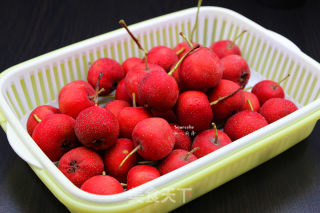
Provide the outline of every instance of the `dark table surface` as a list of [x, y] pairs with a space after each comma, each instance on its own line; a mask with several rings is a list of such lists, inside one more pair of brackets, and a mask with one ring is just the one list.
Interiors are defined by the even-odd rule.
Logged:
[[[109, 1], [12, 1], [0, 1], [0, 51], [0, 72], [16, 64], [64, 46], [119, 28], [117, 23], [119, 19], [124, 18], [130, 24], [175, 11], [196, 6], [196, 0], [172, 1], [168, 0], [156, 1], [131, 1], [127, 0]], [[306, 139], [291, 149], [258, 167], [174, 211], [177, 212], [300, 212], [320, 212], [320, 125], [317, 124], [312, 134]], [[304, 52], [316, 60], [320, 62], [320, 4], [318, 0], [294, 1], [284, 0], [280, 1], [246, 0], [218, 0], [214, 1], [204, 0], [203, 5], [220, 6], [234, 10], [267, 28], [275, 31], [291, 39]], [[7, 142], [6, 134], [0, 129], [0, 212], [67, 212], [67, 210], [50, 192], [31, 170], [26, 163], [15, 154]], [[284, 2], [276, 5], [269, 5], [273, 2]]]

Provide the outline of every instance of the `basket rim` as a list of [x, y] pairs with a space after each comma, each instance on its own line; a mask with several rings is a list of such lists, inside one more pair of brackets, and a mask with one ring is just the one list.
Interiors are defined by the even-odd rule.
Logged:
[[[159, 188], [182, 178], [195, 170], [199, 170], [212, 163], [216, 163], [223, 158], [232, 154], [236, 151], [258, 142], [263, 138], [276, 132], [282, 130], [289, 124], [319, 111], [320, 107], [320, 99], [316, 100], [310, 103], [284, 118], [273, 123], [255, 132], [240, 139], [235, 143], [231, 144], [216, 151], [214, 155], [210, 154], [174, 171], [133, 189], [120, 194], [112, 195], [98, 195], [90, 194], [81, 190], [72, 184], [61, 172], [56, 174], [58, 170], [55, 166], [44, 154], [28, 134], [24, 131], [20, 131], [21, 128], [24, 128], [10, 108], [2, 92], [4, 83], [10, 80], [11, 76], [25, 69], [32, 67], [34, 63], [43, 63], [49, 60], [57, 58], [59, 55], [71, 52], [76, 48], [90, 45], [104, 39], [109, 36], [115, 37], [125, 33], [123, 29], [119, 29], [87, 39], [53, 51], [13, 66], [5, 70], [0, 76], [0, 109], [5, 117], [8, 124], [15, 128], [15, 132], [28, 148], [35, 151], [34, 155], [48, 173], [56, 179], [58, 185], [64, 188], [69, 196], [75, 197], [89, 202], [100, 203], [118, 203], [128, 201], [129, 197], [152, 186]], [[196, 8], [190, 8], [147, 20], [130, 26], [133, 32], [146, 27], [145, 25], [152, 25], [152, 22], [156, 20], [168, 19], [182, 15], [196, 12]], [[200, 8], [203, 11], [215, 11], [222, 12], [235, 17], [251, 25], [261, 32], [266, 32], [266, 29], [236, 12], [220, 7], [205, 6]], [[302, 52], [298, 52], [280, 43], [278, 44], [289, 51], [292, 51], [308, 63], [315, 67], [320, 71], [320, 65], [314, 60]], [[270, 37], [271, 40], [275, 38]]]

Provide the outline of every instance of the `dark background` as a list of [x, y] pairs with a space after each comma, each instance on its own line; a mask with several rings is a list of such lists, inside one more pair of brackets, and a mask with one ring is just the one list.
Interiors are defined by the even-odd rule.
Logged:
[[[165, 0], [153, 1], [123, 0], [109, 1], [18, 1], [0, 1], [0, 55], [0, 72], [16, 64], [64, 46], [119, 28], [118, 20], [124, 18], [129, 25], [140, 21], [179, 10], [196, 6], [196, 0], [180, 1]], [[176, 210], [176, 212], [275, 212], [320, 212], [320, 151], [319, 136], [320, 125], [317, 124], [311, 136], [294, 147], [279, 156], [182, 207]], [[291, 39], [304, 52], [316, 60], [320, 62], [320, 3], [316, 0], [295, 1], [239, 0], [218, 0], [214, 1], [204, 0], [203, 5], [220, 6], [234, 10], [265, 27], [275, 31]], [[16, 155], [8, 144], [5, 133], [0, 129], [0, 212], [67, 212], [66, 208], [59, 202], [41, 182], [24, 161]], [[271, 2], [283, 2], [275, 4]]]

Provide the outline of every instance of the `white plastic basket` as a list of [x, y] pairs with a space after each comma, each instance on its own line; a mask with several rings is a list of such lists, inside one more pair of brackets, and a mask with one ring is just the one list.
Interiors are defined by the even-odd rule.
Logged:
[[[251, 85], [262, 79], [271, 79], [277, 81], [290, 73], [291, 77], [282, 84], [288, 98], [300, 106], [299, 110], [243, 138], [175, 171], [121, 194], [104, 196], [86, 193], [72, 184], [43, 153], [28, 134], [25, 127], [26, 120], [30, 112], [38, 105], [47, 104], [57, 106], [58, 91], [67, 83], [73, 80], [80, 79], [86, 80], [89, 63], [101, 57], [111, 57], [121, 62], [128, 57], [135, 56], [142, 56], [125, 31], [121, 29], [92, 38], [66, 47], [33, 59], [8, 69], [0, 75], [0, 124], [6, 131], [9, 143], [17, 154], [28, 163], [35, 172], [57, 198], [73, 212], [150, 212], [169, 211], [209, 191], [284, 151], [309, 135], [320, 116], [320, 88], [320, 67], [318, 63], [300, 51], [292, 42], [280, 35], [266, 29], [233, 11], [217, 7], [201, 7], [199, 17], [199, 28], [196, 33], [195, 40], [208, 47], [213, 41], [223, 39], [232, 39], [244, 29], [248, 31], [237, 42], [252, 71]], [[182, 41], [179, 35], [180, 30], [188, 35], [193, 25], [197, 8], [192, 8], [149, 20], [129, 27], [148, 49], [160, 44], [172, 47]], [[151, 197], [164, 198], [169, 189], [175, 202], [169, 199], [164, 202], [149, 202]], [[187, 197], [181, 189], [192, 189], [192, 195]]]

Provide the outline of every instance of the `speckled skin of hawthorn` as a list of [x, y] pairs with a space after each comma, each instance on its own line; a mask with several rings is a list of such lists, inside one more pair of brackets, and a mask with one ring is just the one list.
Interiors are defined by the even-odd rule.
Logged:
[[290, 114], [298, 109], [296, 105], [292, 102], [289, 100], [281, 98], [271, 98], [264, 103], [260, 109], [259, 113], [263, 115], [269, 123], [272, 123]]
[[116, 90], [115, 95], [115, 99], [118, 100], [123, 100], [131, 103], [132, 101], [130, 97], [127, 92], [127, 90], [125, 86], [125, 82], [123, 78], [118, 84]]
[[94, 89], [87, 81], [81, 80], [76, 80], [74, 81], [73, 81], [67, 84], [61, 89], [59, 93], [59, 98], [57, 99], [60, 99], [60, 95], [64, 93], [64, 91], [69, 89], [72, 88], [80, 88], [85, 90], [89, 92], [87, 93], [92, 93], [92, 90], [94, 95]]
[[218, 85], [221, 79], [223, 74], [219, 58], [209, 49], [204, 47], [200, 47], [200, 48], [191, 53], [185, 58], [180, 67], [179, 74], [179, 78], [180, 82], [184, 88], [198, 90], [206, 90], [210, 88], [214, 87]]
[[131, 58], [127, 58], [123, 63], [122, 66], [125, 73], [126, 75], [128, 72], [128, 71], [138, 64], [143, 63], [144, 63], [144, 60], [137, 57], [129, 57]]
[[75, 119], [80, 112], [85, 109], [94, 105], [94, 102], [92, 97], [94, 96], [95, 92], [92, 86], [88, 83], [84, 81], [80, 80], [76, 81], [74, 81], [69, 83], [62, 88], [59, 94], [58, 101], [59, 99], [59, 109], [61, 113], [69, 115]]
[[191, 154], [186, 158], [188, 151], [181, 149], [175, 149], [163, 160], [159, 166], [159, 170], [161, 175], [163, 175], [175, 170], [192, 162], [198, 159], [197, 158], [195, 155]]
[[[231, 115], [236, 112], [240, 110], [243, 105], [245, 100], [244, 98], [243, 91], [241, 90], [236, 93], [230, 97], [221, 101], [218, 103], [211, 106], [213, 113], [214, 120], [218, 121], [222, 121], [226, 119]], [[241, 87], [236, 83], [232, 81], [224, 79], [222, 79], [217, 87], [210, 89], [207, 93], [209, 101], [212, 102], [218, 100], [218, 98], [226, 96], [231, 94], [235, 91]]]
[[273, 98], [284, 98], [285, 96], [285, 94], [281, 86], [276, 82], [269, 80], [264, 80], [259, 82], [253, 87], [251, 92], [255, 94], [257, 97], [261, 107], [268, 99]]
[[223, 79], [227, 79], [232, 81], [236, 83], [240, 86], [245, 86], [247, 83], [249, 79], [251, 74], [250, 69], [245, 59], [238, 55], [228, 55], [220, 60], [222, 69], [223, 71]]
[[104, 166], [102, 158], [96, 152], [85, 147], [79, 147], [74, 149], [73, 149], [63, 155], [60, 160], [58, 166], [59, 170], [74, 184], [79, 187], [87, 180], [91, 177], [98, 175], [101, 175], [104, 170]]
[[108, 174], [114, 177], [121, 182], [126, 182], [127, 174], [130, 169], [137, 164], [138, 158], [138, 153], [133, 153], [123, 164], [120, 169], [119, 166], [124, 159], [134, 148], [134, 146], [132, 140], [125, 138], [119, 138], [114, 146], [113, 146], [105, 152], [104, 159], [105, 169], [107, 173]]
[[215, 138], [215, 131], [214, 129], [210, 129], [202, 132], [195, 137], [191, 149], [198, 147], [200, 148], [193, 153], [197, 158], [200, 158], [232, 142], [228, 135], [222, 131], [218, 130], [217, 129], [218, 135], [218, 139], [216, 143]]
[[131, 138], [133, 130], [138, 123], [143, 120], [149, 118], [153, 116], [151, 114], [146, 108], [142, 107], [125, 107], [119, 114], [118, 118], [120, 131], [120, 137], [127, 138]]
[[130, 97], [132, 100], [132, 94], [135, 93], [136, 95], [136, 102], [138, 105], [142, 105], [138, 95], [137, 96], [138, 90], [138, 86], [140, 82], [144, 77], [147, 73], [153, 70], [156, 70], [165, 72], [165, 71], [161, 66], [153, 64], [148, 64], [149, 68], [150, 69], [146, 69], [146, 65], [143, 63], [142, 63], [135, 66], [131, 69], [128, 72], [125, 78], [125, 86], [127, 90], [127, 93]]
[[171, 123], [170, 126], [172, 130], [175, 137], [175, 144], [174, 149], [182, 149], [188, 151], [190, 151], [191, 146], [192, 142], [190, 136], [188, 136], [186, 132], [183, 130], [181, 128], [178, 124]]
[[75, 120], [70, 116], [63, 114], [53, 114], [49, 115], [37, 125], [33, 132], [32, 137], [37, 144], [41, 149], [48, 157], [52, 161], [58, 161], [62, 155], [71, 149], [77, 146], [79, 143], [75, 135], [74, 130]]
[[174, 107], [178, 98], [179, 94], [179, 89], [176, 81], [173, 77], [162, 71], [155, 70], [147, 73], [144, 77], [140, 82], [138, 86], [138, 96], [141, 101], [141, 105], [147, 105], [159, 111], [164, 112], [169, 110]]
[[104, 92], [100, 93], [100, 95], [106, 95], [110, 93], [111, 91], [115, 89], [116, 85], [120, 80], [124, 78], [125, 74], [121, 65], [116, 61], [110, 58], [103, 58], [96, 60], [91, 66], [88, 72], [87, 79], [90, 84], [95, 88], [96, 87], [97, 79], [102, 71], [103, 75], [100, 81], [99, 88], [104, 88]]
[[32, 137], [32, 134], [35, 128], [39, 123], [34, 117], [34, 114], [36, 114], [40, 120], [42, 120], [49, 115], [50, 115], [54, 114], [59, 113], [59, 109], [56, 108], [52, 106], [48, 105], [43, 105], [36, 107], [30, 114], [28, 118], [26, 126], [27, 126], [27, 130], [30, 136], [31, 135]]
[[179, 97], [176, 106], [176, 112], [178, 119], [180, 125], [186, 127], [190, 125], [191, 127], [190, 131], [194, 131], [198, 133], [209, 128], [213, 118], [213, 115], [208, 98], [207, 98], [206, 94], [200, 91], [194, 91], [190, 90], [182, 93]]
[[129, 102], [128, 102], [121, 100], [114, 100], [110, 102], [104, 106], [111, 111], [116, 117], [117, 118], [118, 118], [118, 114], [119, 116], [120, 111], [126, 107], [130, 107], [130, 106]]
[[124, 190], [119, 181], [116, 179], [108, 175], [99, 175], [97, 176], [91, 177], [82, 184], [81, 189], [87, 192], [100, 195], [109, 195], [116, 194], [124, 192]]
[[152, 118], [148, 118], [141, 121], [136, 125], [132, 133], [132, 138], [135, 147], [139, 145], [142, 146], [138, 150], [138, 154], [147, 160], [159, 160], [165, 157], [173, 150], [175, 142], [175, 138], [168, 122], [161, 118], [154, 117]]
[[230, 137], [232, 141], [236, 140], [249, 134], [269, 124], [268, 123], [267, 121], [262, 115], [257, 112], [253, 111], [249, 111], [245, 110], [247, 111], [241, 111], [235, 114], [228, 119], [225, 125], [224, 130], [226, 134]]
[[77, 137], [81, 143], [85, 146], [92, 148], [96, 150], [104, 150], [112, 146], [116, 141], [118, 137], [119, 133], [119, 124], [117, 119], [115, 115], [109, 110], [105, 108], [98, 106], [92, 106], [80, 112], [76, 119], [74, 130]]
[[147, 165], [138, 165], [136, 166], [135, 166], [129, 170], [127, 178], [127, 189], [129, 190], [143, 184], [159, 177], [160, 177], [160, 174], [158, 170], [154, 167]]
[[148, 53], [148, 59], [147, 57], [148, 63], [155, 64], [156, 64], [160, 66], [166, 70], [167, 72], [169, 71], [171, 66], [178, 61], [178, 56], [177, 56], [175, 51], [170, 48], [166, 46], [155, 46], [157, 47], [153, 47]]
[[216, 54], [219, 58], [223, 58], [229, 55], [237, 55], [241, 56], [241, 52], [239, 47], [234, 43], [230, 40], [221, 40], [213, 43], [210, 47], [211, 50], [216, 53]]

